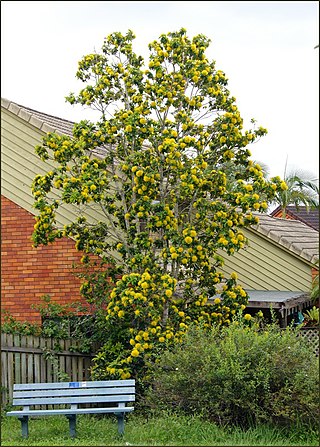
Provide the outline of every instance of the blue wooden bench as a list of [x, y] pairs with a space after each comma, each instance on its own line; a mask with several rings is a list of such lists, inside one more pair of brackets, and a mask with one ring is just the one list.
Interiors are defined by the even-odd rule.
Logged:
[[[22, 410], [10, 411], [6, 413], [9, 416], [16, 416], [21, 422], [22, 436], [28, 438], [28, 418], [34, 416], [65, 415], [69, 420], [70, 437], [76, 437], [76, 416], [79, 414], [102, 414], [111, 413], [116, 415], [118, 420], [118, 431], [121, 436], [124, 432], [124, 420], [125, 414], [134, 410], [133, 406], [126, 405], [135, 401], [135, 380], [130, 379], [128, 380], [94, 381], [80, 382], [66, 382], [46, 383], [24, 384], [14, 384], [13, 393], [13, 405], [23, 407]], [[44, 405], [54, 407], [50, 409], [31, 409], [31, 407]], [[82, 404], [98, 404], [97, 406], [88, 408], [81, 407]]]

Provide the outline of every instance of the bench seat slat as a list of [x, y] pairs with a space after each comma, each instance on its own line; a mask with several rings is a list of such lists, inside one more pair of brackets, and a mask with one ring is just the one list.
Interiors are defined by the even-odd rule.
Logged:
[[114, 396], [126, 394], [134, 394], [136, 388], [132, 387], [121, 387], [116, 388], [69, 388], [60, 390], [56, 389], [52, 390], [35, 390], [13, 391], [13, 399], [17, 399], [29, 397], [55, 397], [70, 396], [103, 395], [109, 395]]
[[135, 400], [135, 395], [131, 394], [129, 395], [107, 396], [97, 396], [93, 395], [87, 396], [76, 396], [56, 397], [52, 398], [48, 397], [36, 397], [13, 399], [13, 405], [52, 405], [75, 404], [95, 403], [102, 402], [131, 402]]
[[60, 389], [76, 387], [81, 388], [88, 388], [111, 387], [135, 386], [135, 379], [127, 379], [125, 380], [96, 381], [72, 382], [60, 382], [44, 383], [22, 384], [14, 384], [14, 390], [36, 390], [45, 389], [49, 390], [54, 389]]
[[134, 410], [134, 407], [110, 407], [106, 408], [98, 408], [64, 409], [41, 410], [19, 411], [11, 411], [6, 414], [9, 416], [31, 416], [29, 417], [36, 416], [56, 415], [79, 414], [98, 414], [120, 412], [130, 412]]

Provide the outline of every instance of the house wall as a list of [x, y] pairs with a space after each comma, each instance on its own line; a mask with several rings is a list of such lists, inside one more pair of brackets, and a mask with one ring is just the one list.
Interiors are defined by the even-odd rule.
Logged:
[[[36, 175], [43, 174], [57, 166], [50, 161], [43, 162], [35, 153], [35, 146], [40, 144], [45, 133], [16, 115], [4, 108], [1, 108], [1, 164], [2, 194], [9, 199], [34, 215], [34, 210], [33, 206], [34, 200], [31, 190], [31, 184]], [[56, 212], [57, 226], [61, 227], [70, 221], [74, 221], [77, 215], [77, 209], [71, 205], [62, 205]], [[104, 220], [105, 217], [100, 208], [92, 204], [86, 210], [86, 216], [89, 221]], [[58, 190], [53, 190], [52, 197], [58, 198]]]
[[249, 239], [249, 245], [232, 256], [226, 256], [221, 253], [225, 259], [225, 263], [221, 270], [225, 273], [230, 274], [233, 270], [238, 274], [239, 282], [245, 289], [252, 290], [304, 291], [310, 291], [312, 278], [311, 267], [306, 263], [299, 259], [289, 252], [268, 240], [253, 230], [244, 229], [243, 233]]
[[35, 221], [33, 215], [5, 197], [1, 195], [1, 233], [2, 237], [1, 252], [1, 287], [2, 291], [1, 302], [1, 316], [3, 320], [5, 310], [9, 311], [11, 315], [20, 321], [41, 322], [40, 312], [31, 308], [31, 304], [40, 304], [42, 295], [49, 294], [52, 300], [61, 304], [66, 304], [78, 301], [82, 302], [79, 292], [80, 280], [75, 277], [72, 263], [79, 263], [82, 254], [74, 248], [74, 241], [68, 238], [61, 239], [50, 245], [36, 248], [32, 247], [31, 235]]

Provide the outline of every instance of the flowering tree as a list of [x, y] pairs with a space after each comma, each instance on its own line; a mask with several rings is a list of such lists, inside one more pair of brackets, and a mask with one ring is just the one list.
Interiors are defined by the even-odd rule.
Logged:
[[[219, 249], [231, 255], [245, 246], [246, 241], [241, 228], [258, 222], [252, 211], [265, 211], [268, 205], [261, 197], [271, 200], [277, 190], [287, 186], [278, 178], [266, 180], [260, 166], [252, 161], [247, 146], [267, 132], [261, 127], [244, 131], [242, 118], [228, 89], [226, 76], [204, 54], [210, 42], [203, 34], [188, 39], [185, 29], [163, 35], [149, 45], [150, 55], [148, 68], [142, 66], [145, 61], [132, 50], [133, 33], [114, 33], [105, 39], [101, 52], [85, 56], [79, 63], [77, 78], [87, 84], [77, 96], [71, 94], [67, 99], [70, 103], [89, 106], [102, 112], [99, 122], [82, 121], [74, 126], [72, 137], [49, 133], [35, 150], [43, 160], [54, 159], [57, 167], [43, 176], [38, 175], [33, 181], [33, 192], [38, 213], [33, 236], [35, 245], [46, 244], [64, 236], [75, 238], [77, 249], [98, 255], [105, 264], [104, 276], [112, 279], [112, 288], [104, 291], [107, 304], [106, 330], [110, 341], [96, 358], [95, 373], [100, 376], [127, 378], [160, 349], [181, 340], [191, 321], [204, 325], [228, 324], [234, 315], [247, 304], [247, 294], [236, 282], [236, 273], [225, 279], [219, 268], [224, 260], [216, 253]], [[63, 202], [78, 207], [78, 218], [63, 228], [56, 228], [55, 212]], [[226, 188], [226, 174], [221, 167], [230, 162], [239, 167], [239, 173], [232, 188]], [[100, 207], [105, 217], [103, 221], [87, 222], [86, 209], [91, 206]], [[88, 299], [95, 293], [96, 282], [89, 279], [82, 286], [82, 291]], [[59, 199], [52, 199], [51, 190], [59, 190]], [[89, 263], [90, 256], [84, 255], [83, 264]], [[208, 298], [216, 296], [214, 302], [208, 304]]]

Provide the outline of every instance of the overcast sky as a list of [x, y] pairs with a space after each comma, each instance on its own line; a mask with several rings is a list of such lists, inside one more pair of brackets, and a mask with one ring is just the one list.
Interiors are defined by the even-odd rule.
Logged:
[[212, 40], [207, 53], [208, 59], [216, 61], [216, 68], [224, 71], [229, 80], [228, 85], [231, 95], [236, 97], [238, 107], [247, 127], [251, 118], [256, 118], [258, 125], [268, 128], [268, 134], [257, 143], [251, 145], [252, 158], [267, 165], [271, 175], [283, 176], [286, 159], [289, 171], [298, 169], [309, 172], [314, 178], [319, 178], [319, 48], [314, 48], [319, 42], [319, 1], [164, 1], [89, 1], [5, 1], [1, 0], [1, 96], [30, 108], [73, 121], [84, 119], [94, 119], [93, 115], [79, 106], [71, 106], [64, 99], [71, 91], [77, 93], [84, 85], [75, 79], [78, 61], [85, 55], [101, 49], [104, 37], [116, 31], [127, 32], [129, 28], [135, 33], [134, 50], [143, 57], [148, 58], [148, 43], [158, 38], [160, 34], [185, 28], [189, 37], [202, 33]]

